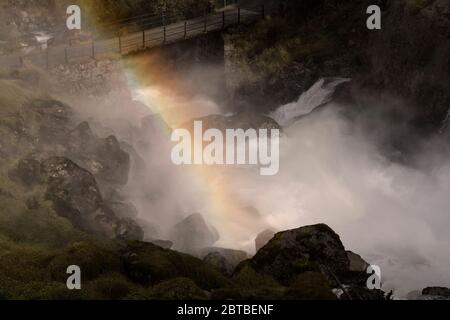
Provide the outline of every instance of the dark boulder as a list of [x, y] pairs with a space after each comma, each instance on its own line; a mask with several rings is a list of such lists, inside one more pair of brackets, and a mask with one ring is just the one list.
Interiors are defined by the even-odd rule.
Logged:
[[422, 295], [430, 296], [434, 296], [439, 297], [450, 299], [450, 289], [445, 287], [427, 287], [422, 290]]
[[359, 255], [351, 251], [347, 251], [347, 255], [349, 260], [349, 271], [366, 272], [366, 271], [369, 266], [369, 264]]
[[234, 115], [229, 116], [223, 115], [210, 115], [200, 118], [191, 120], [182, 126], [186, 128], [192, 130], [194, 121], [202, 121], [203, 130], [207, 130], [211, 128], [218, 129], [224, 132], [228, 129], [241, 129], [245, 130], [252, 129], [258, 130], [259, 129], [266, 129], [270, 131], [272, 129], [277, 129], [281, 130], [280, 125], [276, 121], [269, 117], [256, 112], [244, 112], [242, 113], [238, 113]]
[[171, 249], [174, 243], [168, 240], [152, 239], [154, 240], [152, 240], [147, 241], [155, 245], [165, 249]]
[[338, 235], [330, 228], [323, 224], [319, 224], [277, 233], [275, 236], [268, 244], [259, 250], [251, 260], [252, 267], [258, 272], [269, 275], [283, 284], [289, 284], [298, 275], [306, 271], [323, 272], [331, 282], [338, 276], [348, 271], [349, 267], [349, 261], [346, 252]]

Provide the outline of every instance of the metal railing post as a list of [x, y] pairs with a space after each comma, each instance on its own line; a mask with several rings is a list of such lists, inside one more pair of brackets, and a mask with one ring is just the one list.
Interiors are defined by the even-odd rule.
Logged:
[[187, 37], [187, 21], [185, 21], [184, 24], [184, 38], [186, 41]]
[[241, 20], [241, 9], [239, 6], [238, 11], [238, 22], [236, 23], [240, 24]]
[[226, 28], [225, 27], [225, 11], [222, 11], [222, 29]]
[[163, 43], [166, 43], [167, 38], [166, 31], [166, 27], [164, 24], [163, 29]]
[[261, 10], [262, 8], [262, 19], [265, 19], [265, 6], [263, 3]]
[[207, 33], [207, 14], [205, 14], [204, 19], [204, 33]]

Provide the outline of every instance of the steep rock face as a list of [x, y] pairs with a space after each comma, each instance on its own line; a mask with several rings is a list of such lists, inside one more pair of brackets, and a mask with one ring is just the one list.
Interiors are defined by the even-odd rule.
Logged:
[[347, 255], [350, 263], [349, 268], [350, 271], [363, 272], [365, 272], [367, 269], [369, 265], [361, 256], [351, 251], [347, 251]]
[[227, 87], [233, 100], [234, 110], [255, 110], [265, 113], [269, 113], [279, 106], [292, 102], [322, 77], [338, 77], [351, 78], [362, 69], [361, 50], [366, 46], [367, 38], [365, 23], [366, 16], [362, 14], [373, 1], [341, 2], [333, 4], [322, 0], [313, 1], [283, 1], [286, 6], [282, 14], [250, 26], [233, 29], [225, 35], [225, 58]]
[[5, 121], [0, 126], [4, 127], [5, 141], [1, 146], [0, 152], [8, 153], [10, 157], [26, 158], [31, 154], [41, 154], [41, 157], [60, 156], [69, 158], [93, 174], [98, 181], [113, 186], [122, 186], [127, 183], [130, 169], [130, 157], [128, 153], [122, 150], [116, 136], [109, 136], [105, 138], [99, 138], [92, 132], [88, 123], [84, 121], [77, 125], [78, 119], [71, 107], [54, 100], [33, 99], [5, 115]]
[[275, 236], [267, 245], [260, 249], [250, 261], [253, 268], [258, 272], [269, 275], [281, 283], [286, 284], [290, 283], [295, 276], [306, 271], [316, 271], [323, 272], [331, 281], [336, 276], [340, 275], [348, 271], [349, 265], [349, 261], [347, 255], [338, 235], [330, 228], [322, 223], [318, 225], [308, 226], [278, 233]]
[[408, 109], [415, 115], [417, 124], [426, 129], [437, 130], [442, 127], [443, 122], [447, 115], [450, 104], [449, 58], [450, 54], [450, 3], [445, 0], [434, 0], [430, 1], [411, 2], [405, 1], [390, 1], [383, 17], [383, 30], [370, 33], [370, 40], [367, 50], [367, 56], [369, 68], [365, 78], [366, 83], [378, 90], [384, 90], [407, 100], [409, 104]]

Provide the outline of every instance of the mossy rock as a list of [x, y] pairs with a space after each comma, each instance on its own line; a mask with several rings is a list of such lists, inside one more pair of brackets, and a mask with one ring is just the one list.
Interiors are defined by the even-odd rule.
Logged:
[[29, 283], [23, 283], [19, 288], [21, 293], [14, 299], [39, 300], [84, 300], [89, 298], [85, 291], [81, 290], [69, 290], [67, 287], [65, 282], [31, 282]]
[[57, 252], [43, 248], [17, 244], [9, 241], [0, 241], [0, 274], [2, 277], [2, 281], [21, 282], [44, 281], [49, 280], [47, 269], [49, 263], [56, 253]]
[[318, 272], [324, 269], [330, 280], [332, 274], [341, 275], [348, 271], [349, 267], [349, 261], [344, 247], [338, 235], [330, 228], [326, 225], [322, 224], [317, 224], [277, 233], [274, 237], [267, 245], [260, 249], [250, 261], [251, 266], [257, 273], [269, 275], [274, 278], [282, 285], [289, 286], [296, 276], [307, 271], [313, 271]]
[[332, 290], [328, 283], [328, 282], [324, 275], [318, 272], [310, 272], [308, 271], [296, 277], [291, 286], [287, 290], [284, 296], [285, 299], [302, 300], [336, 300], [337, 298], [332, 292]]
[[91, 299], [102, 300], [107, 300], [138, 299], [138, 296], [144, 296], [144, 288], [140, 287], [134, 283], [130, 281], [127, 277], [122, 274], [118, 273], [111, 273], [103, 275], [96, 279], [86, 284], [85, 288], [82, 287], [82, 290], [86, 290], [91, 298]]
[[97, 244], [92, 242], [78, 242], [70, 246], [60, 254], [54, 257], [49, 264], [48, 270], [53, 280], [65, 281], [67, 277], [66, 271], [68, 266], [75, 265], [80, 266], [83, 280], [91, 280], [102, 274], [121, 271], [121, 264], [120, 257], [116, 249], [113, 245], [109, 246], [101, 244]]
[[195, 282], [190, 279], [186, 278], [176, 278], [158, 284], [153, 287], [148, 289], [148, 296], [150, 299], [165, 300], [203, 300], [208, 299], [208, 294], [203, 290], [197, 286]]
[[184, 277], [191, 279], [200, 287], [205, 290], [224, 287], [231, 286], [231, 282], [211, 266], [205, 263], [199, 259], [189, 255], [166, 249], [145, 242], [133, 241], [128, 244], [124, 258], [124, 264], [125, 270], [128, 276], [135, 281], [145, 286], [152, 285], [175, 278]]
[[233, 282], [237, 285], [242, 288], [268, 287], [275, 287], [280, 285], [274, 278], [270, 276], [265, 274], [259, 273], [255, 271], [251, 264], [251, 260], [247, 260], [240, 263], [236, 268], [232, 276]]

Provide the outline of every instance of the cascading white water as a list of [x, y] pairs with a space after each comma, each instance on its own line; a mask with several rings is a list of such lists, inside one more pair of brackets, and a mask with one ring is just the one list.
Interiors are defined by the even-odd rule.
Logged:
[[303, 93], [297, 101], [281, 106], [274, 112], [270, 116], [279, 123], [282, 127], [288, 126], [294, 122], [296, 118], [308, 114], [318, 107], [330, 102], [332, 95], [335, 91], [336, 87], [341, 84], [351, 80], [347, 78], [322, 78], [313, 85], [310, 89]]

